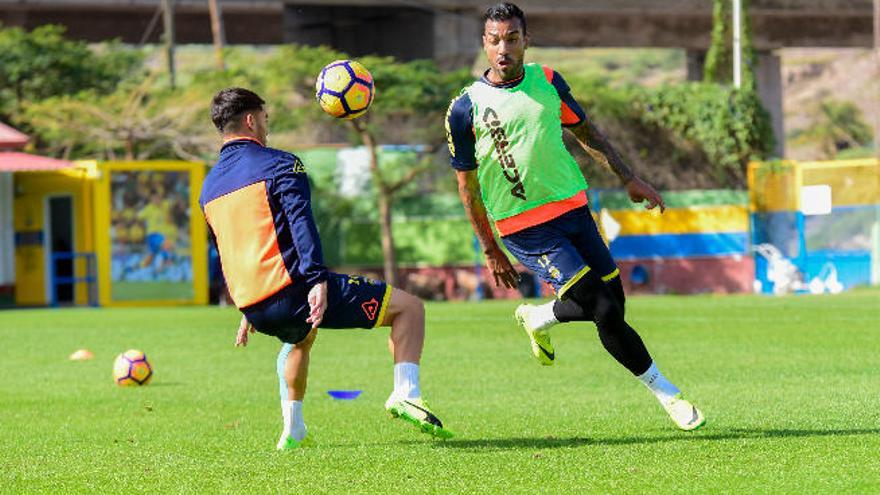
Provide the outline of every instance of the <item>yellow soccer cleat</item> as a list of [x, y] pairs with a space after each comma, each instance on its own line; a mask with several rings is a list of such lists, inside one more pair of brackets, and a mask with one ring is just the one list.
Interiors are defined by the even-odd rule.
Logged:
[[688, 431], [696, 430], [705, 424], [706, 420], [701, 411], [688, 401], [680, 393], [675, 396], [667, 403], [662, 405], [672, 420], [681, 430]]
[[529, 325], [527, 315], [535, 306], [528, 304], [522, 304], [517, 307], [514, 315], [517, 322], [523, 329], [529, 338], [531, 347], [531, 352], [534, 357], [541, 365], [550, 366], [555, 363], [555, 351], [550, 339], [549, 333], [547, 329], [534, 329]]

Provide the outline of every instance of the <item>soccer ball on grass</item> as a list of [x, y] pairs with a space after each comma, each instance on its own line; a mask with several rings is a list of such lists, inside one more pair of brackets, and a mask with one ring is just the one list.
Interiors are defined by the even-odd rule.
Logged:
[[153, 369], [146, 356], [142, 351], [131, 349], [117, 356], [114, 363], [113, 370], [113, 378], [117, 385], [122, 386], [136, 386], [145, 385], [150, 382], [153, 375]]

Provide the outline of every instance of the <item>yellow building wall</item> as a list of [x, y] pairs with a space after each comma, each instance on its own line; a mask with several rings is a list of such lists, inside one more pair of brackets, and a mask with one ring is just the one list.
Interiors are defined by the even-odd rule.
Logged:
[[[89, 179], [87, 169], [71, 169], [62, 171], [16, 173], [14, 177], [13, 227], [17, 237], [23, 234], [32, 238], [38, 235], [44, 240], [42, 244], [16, 245], [15, 252], [16, 285], [15, 299], [16, 305], [45, 305], [50, 301], [47, 283], [47, 255], [44, 245], [48, 234], [45, 223], [47, 197], [57, 195], [68, 195], [72, 197], [74, 250], [78, 252], [94, 252], [93, 197], [93, 181]], [[87, 285], [78, 283], [74, 294], [76, 304], [88, 304]], [[75, 267], [75, 276], [85, 276], [85, 260], [77, 260]]]
[[880, 203], [880, 159], [863, 159], [811, 162], [784, 161], [780, 162], [751, 162], [748, 167], [748, 177], [750, 197], [750, 207], [752, 212], [797, 211], [801, 208], [800, 199], [801, 190], [804, 186], [819, 185], [828, 185], [832, 191], [832, 202], [835, 207], [873, 205]]
[[750, 162], [747, 169], [751, 212], [797, 211], [800, 207], [800, 168], [796, 162], [789, 161], [781, 162]]
[[617, 210], [612, 212], [612, 218], [621, 225], [620, 235], [695, 234], [721, 232], [746, 232], [749, 228], [749, 219], [747, 206], [741, 205], [724, 205], [722, 206], [704, 206], [681, 208], [668, 208], [662, 215], [657, 209], [649, 210]]
[[831, 187], [832, 193], [832, 200], [835, 207], [842, 206], [849, 206], [872, 205], [880, 203], [880, 160], [874, 159], [862, 159], [860, 160], [848, 160], [825, 162], [807, 162], [801, 164], [803, 179], [803, 186], [818, 185], [827, 185]]

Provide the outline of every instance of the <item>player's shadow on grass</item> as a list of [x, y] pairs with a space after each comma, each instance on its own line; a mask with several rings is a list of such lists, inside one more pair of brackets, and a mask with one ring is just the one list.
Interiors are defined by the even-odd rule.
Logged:
[[592, 445], [622, 445], [645, 444], [685, 441], [715, 441], [737, 439], [756, 439], [799, 437], [847, 436], [870, 435], [880, 435], [880, 428], [863, 429], [745, 429], [734, 428], [729, 430], [714, 432], [705, 430], [691, 433], [681, 432], [672, 432], [668, 435], [660, 436], [643, 436], [600, 438], [574, 437], [564, 438], [547, 437], [543, 438], [458, 439], [454, 439], [437, 443], [437, 447], [469, 450], [547, 449], [560, 448], [567, 448]]

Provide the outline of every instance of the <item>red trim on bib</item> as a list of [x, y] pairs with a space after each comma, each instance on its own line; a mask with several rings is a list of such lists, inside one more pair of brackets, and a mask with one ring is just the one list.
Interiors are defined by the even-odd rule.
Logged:
[[586, 191], [582, 190], [569, 198], [545, 204], [507, 218], [502, 219], [495, 222], [496, 229], [502, 237], [548, 221], [558, 217], [572, 210], [587, 205], [587, 200]]

